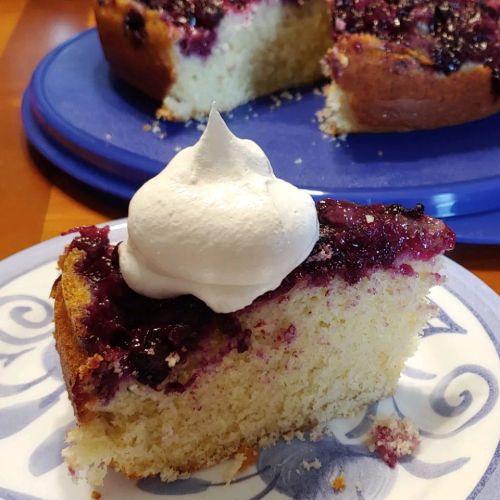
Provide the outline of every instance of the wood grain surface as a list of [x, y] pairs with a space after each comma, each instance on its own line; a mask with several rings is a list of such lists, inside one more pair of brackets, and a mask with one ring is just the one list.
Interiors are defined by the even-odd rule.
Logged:
[[[111, 201], [59, 171], [29, 146], [24, 136], [20, 113], [20, 105], [23, 92], [28, 84], [33, 70], [44, 55], [63, 41], [93, 24], [90, 0], [2, 0], [0, 23], [0, 132], [0, 259], [44, 240], [58, 235], [70, 227], [92, 224], [126, 216], [127, 205]], [[500, 294], [500, 246], [458, 245], [457, 249], [451, 253], [450, 257], [478, 276]]]

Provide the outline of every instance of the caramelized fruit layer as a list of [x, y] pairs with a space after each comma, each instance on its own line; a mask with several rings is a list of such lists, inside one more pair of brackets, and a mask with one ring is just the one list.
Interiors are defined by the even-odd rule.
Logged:
[[[76, 269], [90, 287], [92, 296], [84, 321], [88, 334], [80, 340], [88, 355], [99, 353], [105, 359], [93, 375], [94, 390], [103, 400], [112, 397], [123, 377], [132, 377], [151, 387], [165, 392], [182, 391], [195, 381], [198, 371], [188, 378], [175, 375], [174, 368], [181, 373], [190, 353], [200, 351], [205, 338], [218, 333], [218, 355], [202, 362], [207, 363], [219, 362], [229, 351], [245, 352], [251, 344], [250, 332], [243, 329], [238, 319], [238, 313], [220, 314], [214, 312], [198, 299], [190, 295], [160, 300], [144, 297], [131, 290], [126, 284], [120, 272], [117, 246], [110, 244], [108, 238], [109, 228], [92, 227], [76, 228], [80, 233], [70, 244], [67, 251], [77, 249], [85, 252]], [[360, 206], [346, 201], [322, 200], [317, 205], [320, 228], [320, 237], [309, 257], [284, 279], [280, 287], [259, 297], [250, 307], [255, 307], [272, 300], [282, 300], [294, 286], [324, 286], [337, 275], [352, 285], [377, 269], [390, 269], [397, 273], [411, 275], [415, 272], [404, 260], [427, 260], [454, 247], [455, 235], [443, 222], [424, 215], [422, 206], [407, 210], [399, 205], [384, 206], [380, 205]]]

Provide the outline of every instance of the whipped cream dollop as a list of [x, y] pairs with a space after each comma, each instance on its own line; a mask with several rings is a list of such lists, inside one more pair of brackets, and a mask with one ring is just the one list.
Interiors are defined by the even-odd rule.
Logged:
[[283, 279], [309, 255], [319, 236], [319, 227], [316, 209], [311, 196], [275, 176], [269, 161], [262, 149], [254, 141], [241, 139], [232, 134], [217, 111], [212, 108], [206, 128], [198, 143], [179, 152], [163, 171], [142, 186], [130, 201], [128, 223], [128, 240], [119, 246], [120, 269], [126, 282], [136, 292], [152, 298], [169, 298], [189, 293], [202, 300], [214, 311], [224, 313], [233, 312], [246, 306], [263, 293], [277, 288]]

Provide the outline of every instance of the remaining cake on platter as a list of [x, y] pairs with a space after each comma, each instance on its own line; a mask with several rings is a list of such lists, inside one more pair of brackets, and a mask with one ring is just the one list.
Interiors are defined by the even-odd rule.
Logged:
[[500, 111], [500, 6], [496, 0], [372, 0], [303, 0], [290, 2], [282, 0], [96, 0], [95, 8], [98, 29], [105, 55], [115, 73], [162, 103], [157, 115], [170, 120], [181, 120], [207, 115], [213, 100], [217, 101], [220, 111], [227, 111], [254, 98], [282, 89], [313, 83], [321, 79], [321, 59], [324, 75], [332, 80], [325, 89], [326, 105], [319, 115], [323, 130], [329, 133], [395, 131], [440, 127], [481, 118]]
[[238, 139], [229, 132], [218, 115], [212, 115], [199, 143], [178, 153], [166, 169], [140, 189], [130, 204], [127, 241], [115, 246], [108, 242], [108, 228], [81, 228], [60, 259], [61, 276], [54, 285], [56, 342], [68, 391], [78, 423], [69, 434], [65, 457], [72, 471], [86, 471], [90, 482], [100, 484], [109, 466], [133, 478], [158, 474], [170, 481], [233, 456], [241, 450], [268, 444], [282, 436], [323, 424], [334, 417], [354, 415], [365, 406], [393, 392], [406, 359], [416, 350], [418, 334], [434, 310], [425, 297], [430, 288], [441, 282], [440, 255], [454, 246], [454, 233], [442, 222], [424, 215], [421, 206], [409, 210], [397, 205], [358, 205], [346, 201], [324, 200], [314, 204], [309, 196], [274, 176], [264, 153], [252, 142]]
[[324, 72], [333, 82], [325, 89], [326, 106], [319, 114], [323, 130], [327, 133], [401, 131], [432, 128], [457, 124], [485, 117], [500, 111], [500, 3], [495, 0], [404, 0], [400, 1], [380, 0], [329, 0], [333, 17], [333, 46], [323, 60]]
[[96, 0], [96, 20], [105, 55], [115, 73], [162, 103], [158, 111], [159, 117], [180, 121], [207, 115], [214, 99], [220, 111], [227, 111], [256, 97], [269, 94], [283, 88], [311, 84], [321, 77], [320, 59], [326, 51], [329, 41], [329, 27], [324, 0], [309, 0], [303, 2], [271, 0]]

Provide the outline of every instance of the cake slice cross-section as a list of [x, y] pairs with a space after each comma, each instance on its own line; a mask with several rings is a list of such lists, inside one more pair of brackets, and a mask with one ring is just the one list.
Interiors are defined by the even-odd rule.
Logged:
[[271, 443], [282, 436], [321, 425], [335, 417], [353, 415], [368, 404], [393, 392], [406, 359], [416, 350], [418, 333], [433, 311], [425, 296], [432, 285], [440, 283], [440, 254], [454, 246], [454, 233], [441, 221], [425, 216], [421, 205], [409, 210], [397, 205], [360, 206], [346, 201], [324, 200], [316, 204], [306, 192], [275, 176], [267, 156], [255, 142], [234, 136], [214, 108], [199, 142], [177, 153], [163, 170], [135, 193], [129, 206], [127, 239], [116, 245], [109, 243], [109, 228], [81, 228], [60, 259], [61, 277], [55, 284], [55, 336], [68, 391], [78, 424], [69, 434], [65, 457], [72, 471], [86, 470], [91, 483], [101, 482], [109, 466], [131, 477], [159, 476], [170, 481], [233, 456], [240, 451]]
[[316, 203], [321, 235], [307, 259], [286, 276], [279, 287], [256, 298], [249, 306], [231, 313], [217, 313], [191, 294], [168, 299], [150, 299], [129, 289], [120, 271], [118, 247], [108, 242], [108, 228], [83, 227], [60, 259], [61, 277], [54, 285], [56, 340], [67, 388], [77, 419], [77, 426], [69, 432], [65, 458], [72, 471], [86, 471], [89, 482], [100, 484], [109, 466], [133, 478], [157, 475], [170, 481], [231, 457], [241, 450], [269, 444], [283, 435], [321, 425], [336, 417], [354, 415], [368, 404], [393, 393], [405, 361], [416, 350], [418, 335], [434, 310], [426, 296], [431, 287], [441, 282], [441, 254], [454, 246], [454, 233], [442, 222], [424, 215], [421, 207], [409, 210], [397, 205], [360, 206], [346, 201], [324, 200]]

